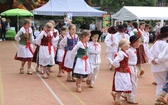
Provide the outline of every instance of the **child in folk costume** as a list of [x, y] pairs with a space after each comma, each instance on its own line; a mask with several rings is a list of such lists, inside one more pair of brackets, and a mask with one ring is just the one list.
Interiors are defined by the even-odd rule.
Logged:
[[97, 42], [98, 40], [99, 35], [95, 32], [96, 33], [92, 33], [91, 37], [92, 41], [90, 42], [89, 43], [88, 53], [89, 55], [89, 60], [91, 68], [91, 72], [88, 77], [86, 81], [87, 85], [89, 85], [90, 89], [91, 87], [92, 89], [98, 75], [100, 63], [101, 63], [101, 56], [100, 58], [101, 50], [101, 45]]
[[78, 40], [78, 35], [74, 34], [76, 33], [76, 26], [73, 24], [72, 23], [69, 27], [69, 35], [68, 33], [66, 37], [63, 37], [65, 38], [61, 40], [60, 45], [61, 48], [65, 48], [64, 58], [63, 59], [64, 69], [67, 73], [67, 81], [69, 82], [73, 82], [74, 80], [71, 76], [72, 69], [73, 67], [74, 59], [71, 59], [71, 52], [74, 46], [77, 44]]
[[81, 33], [80, 39], [81, 39], [75, 46], [72, 51], [71, 55], [71, 59], [75, 59], [73, 67], [73, 76], [77, 78], [76, 80], [77, 92], [81, 93], [81, 86], [82, 80], [83, 78], [87, 78], [88, 76], [89, 73], [90, 75], [90, 66], [88, 56], [88, 43], [90, 36], [90, 32], [85, 30]]
[[51, 23], [46, 23], [46, 24], [43, 31], [40, 34], [36, 41], [36, 44], [40, 45], [39, 52], [39, 64], [43, 66], [43, 70], [44, 74], [43, 73], [43, 78], [46, 79], [48, 78], [49, 74], [50, 67], [52, 67], [55, 63], [54, 56], [55, 58], [55, 53], [54, 49], [57, 45], [59, 39], [60, 38], [55, 35], [54, 36], [52, 31], [53, 27], [53, 24]]
[[62, 69], [62, 65], [64, 64], [62, 64], [64, 53], [65, 52], [64, 49], [65, 48], [61, 48], [60, 43], [61, 40], [65, 37], [67, 33], [67, 29], [66, 26], [62, 26], [61, 29], [60, 35], [59, 36], [58, 47], [55, 60], [56, 60], [56, 62], [59, 66], [59, 71], [57, 76], [60, 77], [61, 77]]
[[149, 62], [148, 61], [147, 55], [145, 53], [144, 47], [142, 43], [144, 42], [143, 36], [144, 38], [145, 34], [144, 36], [145, 32], [144, 30], [145, 26], [145, 23], [143, 22], [142, 21], [139, 25], [138, 35], [142, 36], [141, 37], [141, 41], [142, 41], [139, 47], [138, 49], [137, 47], [137, 58], [138, 56], [137, 64], [140, 74], [141, 77], [144, 73], [144, 71], [142, 67], [142, 64]]
[[164, 98], [166, 94], [166, 92], [161, 89], [165, 86], [163, 85], [165, 85], [168, 72], [168, 66], [167, 68], [168, 62], [168, 42], [167, 44], [168, 36], [168, 26], [163, 26], [165, 27], [162, 27], [160, 31], [160, 35], [157, 36], [157, 40], [156, 41], [150, 49], [150, 55], [149, 57], [151, 61], [151, 70], [153, 73], [155, 82], [157, 83], [156, 90], [156, 96], [155, 105], [157, 104], [158, 105], [163, 105], [161, 104], [166, 103], [164, 99]]
[[15, 57], [16, 60], [20, 60], [21, 61], [20, 74], [24, 74], [24, 66], [27, 60], [28, 64], [28, 68], [27, 73], [28, 74], [32, 75], [32, 73], [30, 69], [31, 68], [31, 64], [33, 56], [33, 47], [32, 42], [33, 44], [34, 39], [31, 27], [31, 20], [27, 19], [24, 20], [24, 25], [18, 32], [15, 37], [15, 40], [19, 42], [18, 52], [17, 53]]
[[122, 39], [121, 41], [120, 39], [119, 45], [119, 49], [120, 49], [118, 53], [117, 54], [117, 55], [113, 61], [110, 59], [108, 60], [110, 60], [112, 65], [115, 66], [115, 71], [113, 79], [113, 84], [112, 91], [114, 91], [117, 93], [111, 93], [114, 99], [115, 99], [115, 104], [113, 105], [120, 105], [123, 103], [120, 100], [121, 95], [123, 92], [130, 93], [132, 89], [131, 77], [130, 68], [128, 66], [128, 54], [126, 52], [129, 48], [129, 44], [130, 44], [128, 40], [126, 39]]
[[130, 32], [130, 36], [132, 36], [136, 34], [137, 32], [138, 34], [138, 29], [137, 31], [138, 27], [138, 23], [137, 22], [133, 22], [132, 25], [132, 31]]
[[119, 31], [114, 35], [115, 43], [117, 44], [118, 46], [118, 44], [121, 39], [125, 39], [129, 40], [130, 36], [127, 34], [125, 34], [124, 30], [124, 26], [122, 25], [118, 25], [117, 31]]
[[[56, 25], [54, 20], [51, 20], [48, 22], [53, 24], [53, 27], [52, 31], [53, 35], [57, 37], [58, 39], [59, 37], [59, 31], [56, 29], [55, 28]], [[57, 50], [57, 46], [54, 47], [54, 52], [56, 53]], [[49, 70], [51, 72], [52, 72], [50, 67]]]
[[149, 44], [148, 46], [149, 42], [149, 29], [150, 29], [149, 25], [146, 24], [145, 26], [144, 33], [142, 37], [143, 41], [143, 45], [144, 47], [145, 53], [148, 59], [149, 53]]
[[129, 59], [128, 57], [128, 65], [130, 69], [131, 75], [132, 86], [132, 90], [131, 93], [127, 94], [122, 94], [122, 98], [123, 96], [127, 101], [128, 103], [133, 104], [139, 104], [133, 99], [135, 99], [136, 91], [137, 91], [137, 87], [138, 77], [137, 78], [138, 74], [138, 71], [136, 67], [137, 61], [137, 53], [136, 48], [138, 48], [140, 44], [140, 36], [136, 35], [132, 35], [130, 38], [130, 43], [131, 47], [126, 51], [128, 55]]
[[[43, 73], [42, 68], [42, 67], [43, 66], [39, 65], [39, 48], [40, 46], [36, 44], [35, 43], [36, 48], [34, 53], [32, 62], [35, 62], [37, 64], [35, 70], [39, 73]], [[40, 30], [38, 34], [37, 32], [35, 36], [36, 36], [36, 40], [37, 39], [40, 33]], [[39, 68], [39, 66], [40, 67], [40, 71]]]
[[[106, 50], [107, 56], [107, 60], [109, 58], [113, 60], [114, 58], [114, 56], [117, 52], [118, 45], [115, 43], [114, 34], [117, 32], [114, 26], [110, 27], [108, 30], [108, 34], [105, 39], [105, 43], [107, 47]], [[111, 64], [110, 66], [110, 70], [113, 70], [114, 68]]]

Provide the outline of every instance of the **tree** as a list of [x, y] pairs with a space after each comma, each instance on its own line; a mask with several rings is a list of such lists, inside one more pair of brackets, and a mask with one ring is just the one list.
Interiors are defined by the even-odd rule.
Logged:
[[[158, 0], [92, 0], [92, 4], [95, 6], [101, 6], [102, 8], [102, 10], [111, 11], [115, 12], [117, 11], [124, 6], [155, 6], [157, 1]], [[89, 1], [91, 0], [86, 0]], [[168, 1], [168, 0], [165, 0], [167, 1]]]

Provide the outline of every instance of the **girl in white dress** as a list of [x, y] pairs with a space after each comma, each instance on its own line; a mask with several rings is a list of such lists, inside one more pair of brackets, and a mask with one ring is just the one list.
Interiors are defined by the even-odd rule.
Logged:
[[81, 39], [75, 46], [72, 51], [71, 55], [71, 59], [75, 59], [73, 67], [73, 76], [77, 78], [76, 80], [77, 92], [81, 93], [81, 86], [82, 80], [83, 78], [87, 78], [88, 76], [89, 73], [90, 75], [90, 66], [88, 56], [88, 43], [90, 36], [90, 32], [85, 30], [81, 33], [80, 38], [81, 36], [80, 40]]
[[[56, 29], [55, 28], [56, 25], [54, 20], [51, 20], [48, 22], [53, 24], [53, 28], [52, 31], [53, 35], [57, 37], [58, 40], [59, 38], [59, 31]], [[56, 54], [57, 48], [57, 46], [54, 47], [54, 51]], [[52, 72], [50, 67], [49, 66], [49, 71]]]
[[101, 45], [97, 42], [98, 40], [99, 35], [96, 33], [92, 34], [91, 37], [92, 41], [90, 42], [89, 43], [88, 53], [89, 55], [89, 60], [91, 68], [91, 72], [88, 77], [86, 81], [87, 85], [89, 85], [90, 89], [91, 87], [92, 89], [98, 75], [100, 65], [101, 61], [101, 56], [100, 58], [101, 50]]
[[55, 58], [55, 53], [54, 49], [57, 45], [59, 39], [60, 38], [54, 35], [53, 34], [52, 30], [53, 28], [53, 24], [51, 23], [46, 23], [46, 24], [43, 31], [40, 34], [36, 41], [36, 44], [40, 46], [39, 51], [39, 65], [42, 65], [43, 66], [43, 70], [44, 74], [43, 73], [43, 78], [47, 79], [49, 75], [49, 71], [50, 67], [52, 67], [55, 63], [54, 56]]
[[74, 62], [74, 59], [71, 59], [71, 52], [75, 45], [77, 44], [78, 40], [78, 35], [74, 34], [76, 33], [76, 26], [73, 24], [72, 23], [69, 27], [69, 32], [66, 36], [66, 37], [63, 38], [60, 43], [60, 47], [65, 49], [65, 51], [63, 59], [63, 65], [64, 63], [63, 71], [64, 69], [67, 73], [67, 81], [70, 82], [74, 82], [74, 80], [72, 76], [71, 75], [72, 70]]
[[[117, 53], [118, 45], [119, 44], [115, 43], [114, 33], [115, 34], [117, 32], [115, 28], [117, 28], [113, 26], [108, 29], [108, 34], [105, 39], [105, 43], [107, 47], [106, 50], [107, 56], [107, 60], [109, 58], [113, 60], [114, 59], [114, 55]], [[110, 66], [110, 70], [113, 70], [114, 68], [111, 64]]]
[[61, 40], [65, 37], [67, 33], [67, 29], [66, 26], [62, 26], [61, 29], [61, 31], [59, 37], [58, 45], [55, 61], [56, 59], [56, 64], [60, 65], [59, 66], [59, 71], [57, 76], [59, 77], [63, 76], [61, 75], [62, 71], [62, 68], [63, 64], [62, 64], [64, 53], [64, 51], [65, 53], [64, 48], [61, 48], [60, 43]]
[[[129, 48], [129, 40], [125, 39], [121, 39], [119, 43], [119, 53], [118, 51], [117, 55], [113, 61], [110, 59], [108, 60], [110, 60], [112, 65], [115, 66], [115, 71], [113, 79], [113, 83], [112, 92], [112, 96], [114, 96], [115, 101], [114, 105], [120, 105], [123, 103], [120, 100], [121, 95], [123, 92], [130, 93], [132, 89], [131, 76], [130, 68], [128, 66], [128, 54], [126, 52]], [[114, 90], [117, 93], [113, 93]]]
[[149, 54], [149, 44], [148, 46], [149, 42], [149, 31], [150, 27], [147, 23], [145, 26], [144, 33], [143, 37], [142, 35], [143, 40], [143, 44], [145, 52], [145, 53], [147, 56], [148, 58]]
[[31, 64], [33, 56], [33, 47], [32, 42], [33, 44], [34, 39], [31, 27], [31, 20], [27, 19], [24, 20], [24, 25], [18, 32], [15, 37], [15, 40], [19, 42], [18, 52], [17, 53], [15, 57], [16, 60], [20, 60], [21, 61], [20, 74], [24, 74], [24, 66], [27, 60], [28, 64], [28, 68], [27, 73], [28, 74], [32, 75], [32, 73], [30, 69], [31, 68]]

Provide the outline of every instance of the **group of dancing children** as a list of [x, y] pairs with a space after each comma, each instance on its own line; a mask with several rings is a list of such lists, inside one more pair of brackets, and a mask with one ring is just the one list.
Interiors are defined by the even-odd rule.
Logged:
[[[39, 37], [34, 38], [31, 27], [31, 22], [29, 19], [25, 19], [23, 27], [19, 30], [15, 37], [15, 40], [19, 42], [19, 45], [18, 50], [15, 56], [15, 59], [21, 61], [20, 74], [24, 74], [24, 66], [27, 61], [28, 65], [27, 74], [32, 75], [31, 66], [32, 61], [36, 63], [37, 63], [36, 70], [36, 71], [40, 73], [44, 79], [48, 78], [51, 71], [51, 67], [58, 63], [59, 66], [58, 77], [62, 77], [62, 73], [67, 72], [67, 81], [70, 82], [76, 81], [77, 92], [81, 93], [82, 82], [84, 78], [85, 80], [86, 78], [86, 82], [89, 87], [92, 88], [96, 80], [99, 71], [99, 67], [101, 62], [100, 53], [101, 55], [101, 47], [99, 43], [97, 42], [98, 38], [99, 35], [95, 32], [90, 35], [90, 31], [86, 30], [82, 31], [80, 35], [76, 35], [76, 26], [73, 24], [69, 25], [68, 30], [66, 26], [62, 26], [60, 33], [54, 28], [56, 23], [52, 20], [46, 23], [43, 29], [38, 36]], [[33, 50], [33, 45], [37, 46], [36, 47], [35, 53]], [[89, 41], [89, 40], [91, 36], [91, 41]]]
[[[76, 35], [76, 26], [73, 24], [69, 25], [68, 29], [64, 25], [61, 29], [60, 34], [55, 28], [55, 22], [51, 20], [46, 24], [41, 32], [36, 39], [33, 36], [31, 26], [31, 21], [28, 19], [26, 19], [22, 28], [20, 29], [14, 39], [19, 42], [18, 51], [14, 58], [21, 61], [20, 74], [24, 74], [24, 66], [27, 60], [28, 64], [27, 74], [32, 75], [31, 66], [32, 60], [37, 63], [36, 71], [42, 74], [43, 79], [47, 79], [49, 76], [51, 67], [58, 63], [59, 66], [58, 77], [62, 77], [62, 73], [67, 72], [67, 81], [70, 82], [76, 81], [77, 92], [81, 93], [82, 82], [86, 77], [86, 84], [91, 88], [93, 88], [95, 82], [99, 71], [99, 67], [101, 62], [101, 45], [97, 41], [99, 36], [94, 30], [90, 36], [90, 31], [86, 30], [82, 31], [80, 35]], [[135, 21], [132, 25], [132, 30], [129, 35], [125, 33], [123, 25], [116, 26], [117, 28], [113, 26], [108, 29], [108, 34], [105, 39], [105, 43], [107, 46], [106, 50], [107, 54], [107, 58], [110, 64], [110, 69], [114, 69], [113, 83], [111, 95], [113, 96], [115, 105], [121, 105], [122, 103], [119, 97], [123, 97], [129, 104], [139, 104], [135, 100], [136, 91], [137, 89], [138, 75], [141, 76], [144, 74], [144, 70], [140, 64], [151, 62], [151, 67], [157, 87], [156, 92], [156, 105], [160, 105], [163, 103], [165, 104], [166, 102], [164, 98], [168, 90], [166, 83], [167, 78], [168, 52], [167, 39], [168, 41], [168, 27], [166, 26], [161, 28], [161, 32], [158, 36], [156, 41], [153, 45], [149, 51], [148, 45], [149, 41], [149, 26], [142, 22], [138, 25]], [[33, 53], [33, 44], [36, 45], [36, 49]]]

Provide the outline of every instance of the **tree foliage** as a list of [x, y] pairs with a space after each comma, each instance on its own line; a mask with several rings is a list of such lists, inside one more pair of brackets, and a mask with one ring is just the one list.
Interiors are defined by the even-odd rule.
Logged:
[[[124, 6], [155, 6], [158, 0], [92, 0], [92, 6], [101, 6], [102, 8], [102, 10], [112, 11], [115, 12], [117, 11]], [[90, 3], [90, 0], [86, 0], [89, 1]], [[164, 0], [167, 1], [168, 1], [168, 0]]]

